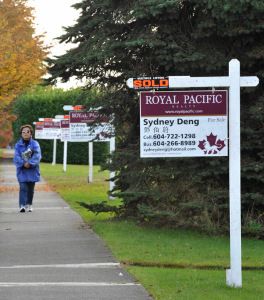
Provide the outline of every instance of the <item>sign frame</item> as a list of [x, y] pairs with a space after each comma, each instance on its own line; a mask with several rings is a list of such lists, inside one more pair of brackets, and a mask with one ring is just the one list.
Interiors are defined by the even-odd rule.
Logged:
[[[198, 77], [169, 76], [169, 88], [191, 88], [200, 87], [198, 88], [209, 87], [213, 88], [220, 87], [229, 87], [229, 187], [230, 231], [230, 269], [226, 269], [226, 285], [233, 287], [242, 287], [242, 266], [241, 243], [241, 161], [240, 138], [240, 87], [254, 87], [259, 84], [259, 80], [257, 76], [240, 76], [240, 62], [236, 59], [229, 60], [229, 72], [228, 76]], [[127, 85], [129, 88], [133, 88], [133, 78], [129, 78], [127, 81]]]

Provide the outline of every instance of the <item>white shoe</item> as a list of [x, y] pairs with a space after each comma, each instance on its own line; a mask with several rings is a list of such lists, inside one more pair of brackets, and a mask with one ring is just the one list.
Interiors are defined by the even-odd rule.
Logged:
[[28, 212], [32, 212], [33, 210], [33, 209], [32, 205], [28, 205]]
[[25, 206], [21, 206], [20, 208], [20, 212], [23, 213], [26, 211]]

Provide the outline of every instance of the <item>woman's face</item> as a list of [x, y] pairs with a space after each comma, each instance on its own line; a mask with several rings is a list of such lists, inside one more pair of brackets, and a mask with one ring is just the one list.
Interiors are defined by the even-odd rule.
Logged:
[[30, 129], [31, 128], [25, 127], [24, 127], [21, 133], [23, 139], [26, 140], [30, 140], [30, 139], [32, 135]]

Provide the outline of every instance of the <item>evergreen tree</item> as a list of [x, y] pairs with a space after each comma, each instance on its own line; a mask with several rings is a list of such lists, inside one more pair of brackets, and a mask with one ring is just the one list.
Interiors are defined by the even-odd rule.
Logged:
[[111, 168], [118, 170], [116, 193], [122, 196], [124, 205], [122, 212], [127, 215], [155, 222], [180, 226], [194, 226], [216, 228], [228, 228], [228, 158], [139, 159], [139, 122], [138, 93], [126, 88], [126, 80], [130, 77], [183, 75], [200, 76], [226, 76], [228, 72], [228, 63], [233, 57], [241, 60], [241, 74], [259, 76], [261, 82], [258, 88], [249, 88], [242, 90], [241, 124], [242, 130], [242, 188], [243, 196], [242, 205], [244, 226], [248, 228], [251, 223], [261, 227], [264, 223], [263, 210], [263, 148], [263, 109], [264, 23], [263, 19], [264, 1], [230, 0], [155, 0], [137, 1], [106, 0], [100, 1], [85, 0], [73, 6], [80, 11], [80, 16], [75, 25], [66, 29], [67, 33], [61, 37], [61, 41], [76, 43], [76, 47], [57, 59], [50, 62], [50, 71], [54, 80], [61, 78], [66, 81], [72, 76], [91, 80], [87, 87], [95, 85], [105, 90], [101, 104], [105, 113], [114, 113], [118, 144]]

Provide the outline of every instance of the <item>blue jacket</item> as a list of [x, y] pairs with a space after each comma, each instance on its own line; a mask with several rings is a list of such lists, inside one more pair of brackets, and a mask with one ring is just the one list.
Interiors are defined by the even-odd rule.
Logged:
[[[15, 145], [14, 163], [16, 167], [17, 178], [19, 182], [36, 182], [40, 180], [40, 176], [39, 165], [41, 158], [41, 150], [38, 142], [34, 140], [31, 138], [27, 146], [21, 137], [21, 139]], [[25, 168], [24, 165], [25, 161], [29, 163], [31, 167], [29, 168]]]

